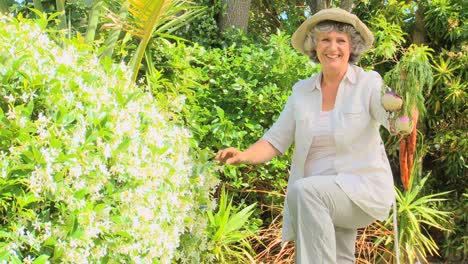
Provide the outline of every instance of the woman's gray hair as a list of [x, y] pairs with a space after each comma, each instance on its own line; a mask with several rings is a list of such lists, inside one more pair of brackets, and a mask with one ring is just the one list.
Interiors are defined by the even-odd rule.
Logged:
[[358, 61], [362, 53], [365, 49], [364, 40], [360, 34], [356, 30], [352, 25], [345, 23], [330, 20], [326, 20], [319, 23], [309, 30], [306, 36], [304, 43], [304, 49], [307, 53], [310, 59], [315, 62], [319, 62], [317, 57], [316, 50], [316, 38], [318, 33], [329, 32], [333, 31], [341, 33], [349, 33], [351, 45], [351, 48], [349, 62], [354, 63]]

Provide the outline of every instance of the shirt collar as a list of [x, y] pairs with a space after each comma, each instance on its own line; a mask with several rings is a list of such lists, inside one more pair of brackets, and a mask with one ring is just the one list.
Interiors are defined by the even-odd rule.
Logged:
[[[352, 84], [355, 84], [357, 80], [356, 74], [356, 70], [354, 65], [350, 64], [348, 64], [348, 68], [346, 73], [342, 81], [346, 80]], [[322, 71], [318, 74], [317, 74], [315, 79], [312, 85], [310, 86], [312, 90], [316, 89], [321, 90], [321, 83], [322, 75]]]

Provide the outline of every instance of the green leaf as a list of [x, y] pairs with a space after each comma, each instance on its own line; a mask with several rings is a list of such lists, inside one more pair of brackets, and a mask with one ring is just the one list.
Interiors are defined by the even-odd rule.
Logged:
[[35, 259], [32, 263], [35, 264], [44, 264], [48, 263], [48, 261], [50, 257], [50, 256], [45, 255], [41, 255]]

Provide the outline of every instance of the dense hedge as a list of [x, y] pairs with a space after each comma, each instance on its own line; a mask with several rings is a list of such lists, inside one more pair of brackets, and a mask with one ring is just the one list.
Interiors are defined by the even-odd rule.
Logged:
[[[215, 152], [220, 149], [231, 146], [244, 149], [259, 139], [278, 117], [293, 86], [298, 80], [310, 77], [313, 73], [318, 71], [318, 65], [311, 64], [307, 58], [294, 51], [290, 46], [289, 36], [282, 34], [272, 35], [267, 44], [253, 43], [245, 36], [231, 34], [223, 41], [225, 48], [213, 48], [207, 49], [194, 43], [186, 44], [182, 43], [174, 44], [163, 42], [157, 43], [153, 49], [151, 65], [155, 67], [148, 79], [163, 80], [172, 86], [172, 90], [167, 90], [167, 86], [157, 88], [152, 92], [157, 96], [163, 97], [170, 102], [171, 94], [185, 94], [186, 102], [180, 116], [191, 130], [202, 148], [210, 148]], [[220, 172], [221, 180], [240, 196], [236, 201], [260, 202], [259, 210], [264, 205], [280, 205], [289, 172], [290, 152], [285, 155], [277, 158], [266, 164], [259, 166], [223, 166]], [[271, 217], [268, 211], [263, 211], [266, 215], [262, 218], [266, 220]], [[262, 192], [268, 192], [273, 195], [263, 195]], [[282, 210], [278, 207], [277, 213]]]
[[[194, 150], [196, 146], [188, 130], [168, 121], [169, 114], [159, 108], [156, 100], [141, 87], [137, 87], [129, 81], [129, 69], [123, 64], [118, 65], [107, 61], [101, 62], [78, 40], [58, 45], [45, 34], [43, 26], [48, 23], [25, 21], [2, 17], [0, 23], [0, 144], [0, 262], [20, 263], [24, 261], [43, 263], [47, 260], [53, 263], [170, 263], [180, 245], [185, 246], [177, 251], [198, 254], [207, 248], [206, 228], [207, 222], [203, 209], [212, 205], [208, 198], [216, 180], [206, 167], [206, 152]], [[178, 258], [194, 258], [189, 254], [177, 254]]]

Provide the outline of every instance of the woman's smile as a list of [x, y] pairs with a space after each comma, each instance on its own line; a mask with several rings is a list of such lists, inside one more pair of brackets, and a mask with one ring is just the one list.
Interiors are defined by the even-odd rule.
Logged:
[[333, 31], [329, 32], [321, 33], [317, 36], [317, 43], [316, 50], [318, 59], [322, 65], [323, 69], [336, 70], [342, 70], [347, 68], [348, 63], [350, 55], [350, 44], [349, 35], [346, 33], [340, 33]]

